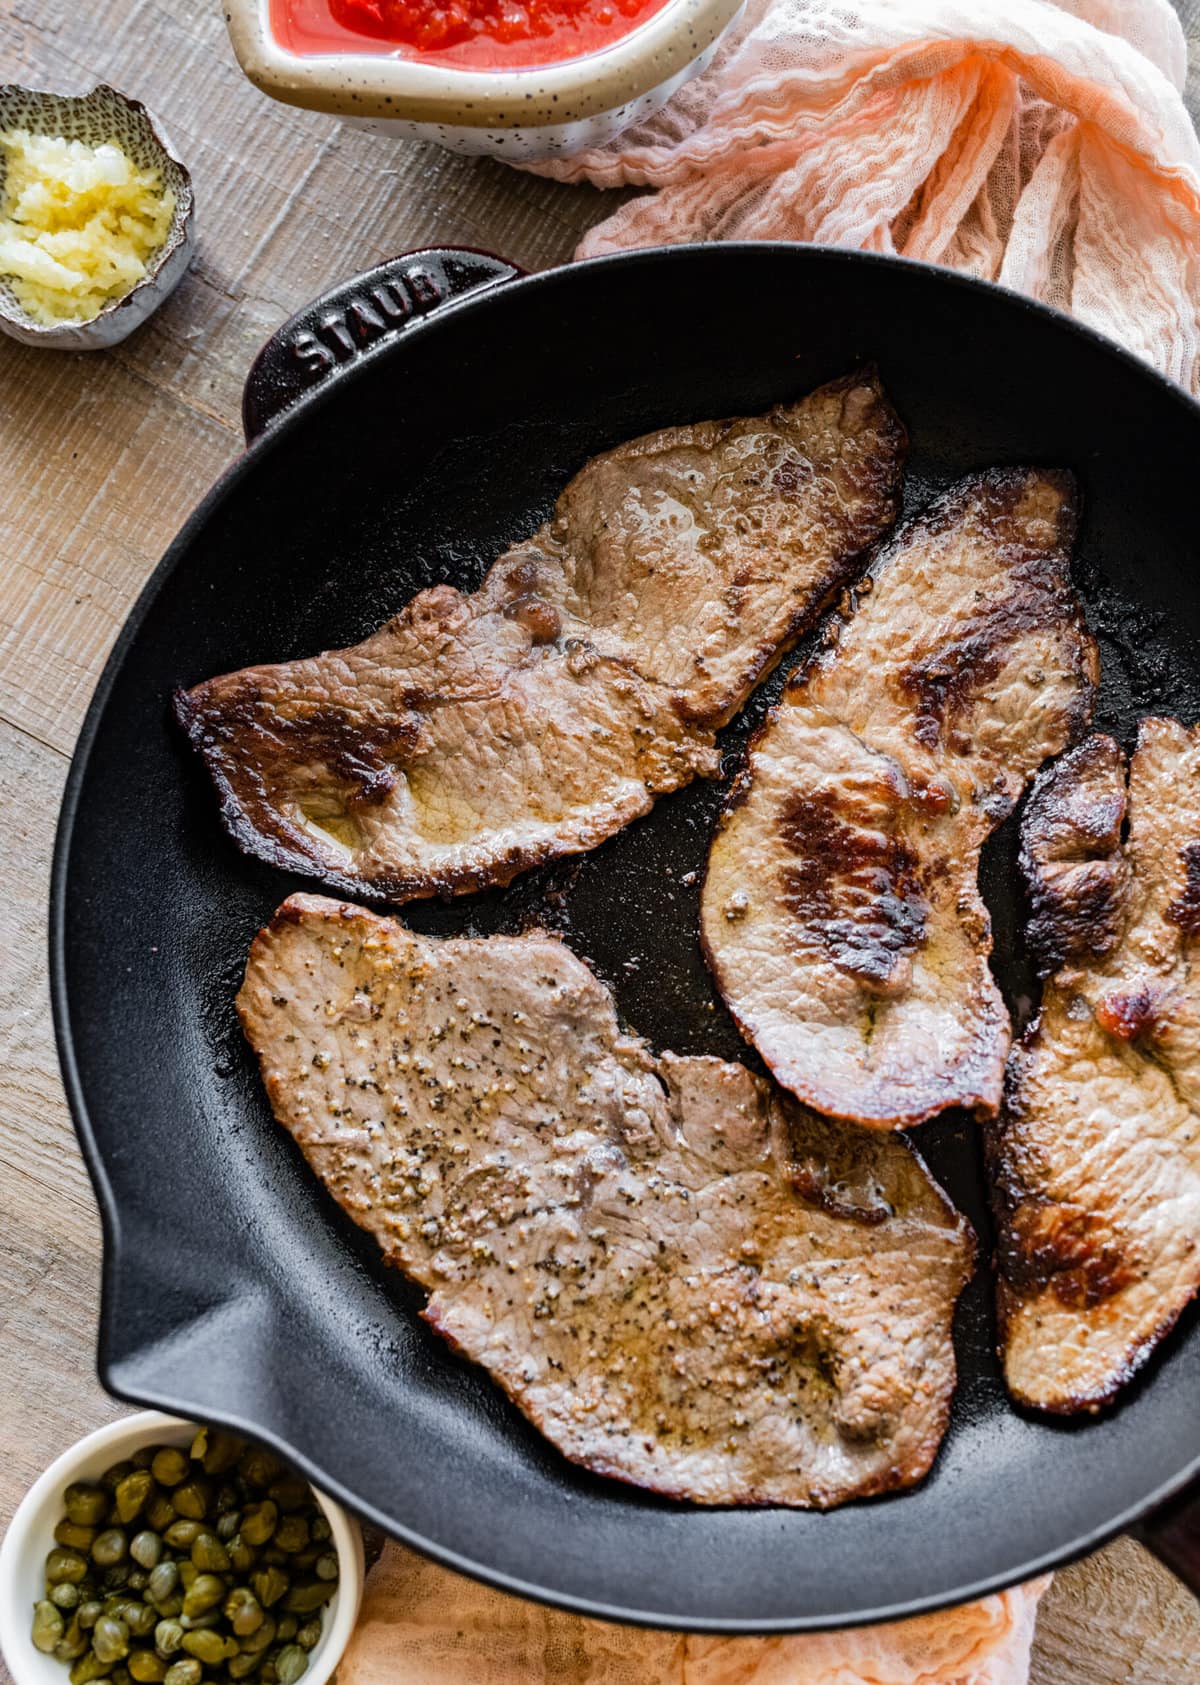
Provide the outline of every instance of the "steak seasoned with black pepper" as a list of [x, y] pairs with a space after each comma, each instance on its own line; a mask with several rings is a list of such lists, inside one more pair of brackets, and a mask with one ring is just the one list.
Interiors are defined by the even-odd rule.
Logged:
[[658, 795], [720, 770], [714, 736], [788, 647], [807, 629], [897, 513], [906, 437], [873, 372], [850, 376], [762, 416], [665, 429], [598, 456], [569, 482], [549, 523], [500, 558], [473, 596], [444, 585], [423, 592], [382, 629], [354, 648], [215, 678], [175, 697], [178, 716], [215, 782], [225, 823], [241, 847], [279, 866], [321, 877], [330, 885], [398, 900], [508, 883], [518, 872], [555, 856], [588, 850], [649, 809]]
[[991, 924], [976, 883], [980, 850], [1043, 761], [1071, 743], [1090, 717], [1099, 664], [1067, 571], [1076, 520], [1074, 484], [1065, 473], [1003, 468], [964, 479], [890, 540], [850, 599], [820, 656], [794, 676], [755, 739], [712, 842], [702, 902], [702, 939], [715, 978], [738, 1023], [781, 1083], [824, 1114], [883, 1128], [911, 1126], [952, 1105], [996, 1112], [1010, 1040], [1009, 1016], [990, 972]]
[[1200, 734], [1169, 719], [1145, 719], [1126, 779], [1125, 755], [1109, 737], [1094, 735], [1040, 776], [1024, 815], [1022, 863], [1031, 892], [1030, 942], [1046, 980], [1040, 1014], [1010, 1056], [1004, 1111], [987, 1133], [998, 1228], [998, 1301], [1006, 1376], [1011, 1392], [1023, 1404], [1060, 1413], [1096, 1408], [1111, 1399], [1168, 1332], [1200, 1286], [1200, 975]]
[[359, 908], [313, 896], [292, 896], [254, 943], [237, 1005], [277, 1117], [340, 1205], [429, 1296], [424, 1316], [448, 1341], [487, 1370], [561, 1453], [595, 1471], [700, 1503], [823, 1506], [912, 1484], [927, 1472], [944, 1431], [955, 1377], [951, 1315], [974, 1258], [971, 1232], [901, 1138], [826, 1124], [737, 1063], [662, 1056], [620, 1032], [610, 994], [558, 938], [547, 935], [437, 940]]

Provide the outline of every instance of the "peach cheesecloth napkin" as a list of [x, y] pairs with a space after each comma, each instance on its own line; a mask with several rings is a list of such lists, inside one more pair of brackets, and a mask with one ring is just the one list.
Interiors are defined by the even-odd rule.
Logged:
[[579, 257], [683, 240], [782, 239], [857, 247], [950, 265], [1016, 288], [1067, 310], [1127, 345], [1193, 391], [1200, 391], [1200, 146], [1180, 94], [1187, 68], [1183, 29], [1165, 0], [777, 0], [748, 0], [747, 10], [706, 73], [679, 92], [664, 109], [605, 147], [536, 168], [562, 181], [655, 188], [623, 206], [584, 238]]
[[466, 1581], [395, 1544], [388, 1544], [368, 1578], [359, 1624], [337, 1673], [338, 1685], [1025, 1685], [1037, 1604], [1048, 1579], [953, 1610], [892, 1625], [810, 1636], [734, 1639], [695, 1637], [616, 1626], [552, 1610]]

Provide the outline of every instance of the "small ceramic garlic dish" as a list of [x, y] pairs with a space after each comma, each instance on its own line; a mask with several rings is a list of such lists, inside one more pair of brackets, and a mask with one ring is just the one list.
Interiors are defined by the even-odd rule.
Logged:
[[[0, 273], [0, 331], [29, 345], [71, 351], [102, 349], [117, 344], [148, 318], [179, 283], [188, 266], [194, 242], [192, 185], [189, 173], [144, 105], [103, 84], [82, 96], [59, 95], [10, 84], [0, 86], [0, 131], [25, 130], [97, 147], [115, 142], [139, 170], [157, 172], [176, 200], [165, 239], [150, 255], [146, 275], [122, 296], [111, 300], [90, 320], [45, 323], [34, 319], [21, 305], [9, 281]], [[0, 198], [4, 193], [5, 160], [0, 148]]]
[[226, 16], [235, 52], [247, 76], [269, 95], [285, 102], [333, 113], [403, 138], [430, 140], [456, 152], [493, 155], [515, 163], [569, 156], [602, 143], [659, 109], [677, 89], [708, 65], [719, 42], [740, 13], [745, 0], [668, 0], [644, 21], [602, 49], [545, 66], [469, 69], [438, 62], [436, 53], [411, 57], [363, 39], [363, 48], [304, 54], [282, 45], [271, 25], [270, 0], [226, 0]]

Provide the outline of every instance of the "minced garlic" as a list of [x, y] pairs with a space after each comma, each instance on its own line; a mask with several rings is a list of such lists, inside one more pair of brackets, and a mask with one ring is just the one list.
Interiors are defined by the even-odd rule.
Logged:
[[92, 321], [108, 303], [127, 294], [146, 275], [149, 259], [168, 238], [176, 197], [158, 171], [140, 169], [115, 142], [94, 146], [75, 140], [13, 128], [0, 134], [5, 169], [0, 214], [0, 276], [8, 282], [19, 305], [35, 322]]

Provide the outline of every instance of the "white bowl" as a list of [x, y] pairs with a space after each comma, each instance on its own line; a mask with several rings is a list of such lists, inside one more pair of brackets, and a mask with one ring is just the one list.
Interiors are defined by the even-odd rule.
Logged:
[[[193, 195], [190, 175], [153, 117], [141, 103], [104, 84], [81, 96], [67, 96], [7, 83], [0, 86], [0, 129], [25, 128], [95, 145], [115, 140], [140, 168], [160, 170], [165, 184], [175, 192], [176, 206], [165, 242], [152, 257], [146, 276], [122, 297], [109, 302], [92, 321], [45, 324], [32, 320], [20, 306], [10, 286], [0, 279], [0, 331], [26, 344], [52, 349], [74, 351], [105, 349], [122, 341], [151, 315], [180, 282], [189, 264], [194, 244]], [[3, 185], [3, 160], [0, 156], [0, 190]]]
[[496, 156], [515, 163], [568, 156], [607, 141], [662, 106], [673, 93], [708, 64], [719, 42], [741, 11], [745, 0], [667, 0], [658, 12], [602, 50], [546, 66], [472, 70], [439, 63], [433, 54], [417, 59], [383, 51], [300, 54], [285, 47], [275, 37], [269, 21], [269, 0], [225, 0], [225, 13], [234, 50], [246, 75], [272, 97], [293, 104], [326, 111], [404, 138], [429, 140], [455, 151]]
[[[16, 1685], [67, 1685], [68, 1665], [38, 1651], [32, 1643], [31, 1631], [34, 1603], [44, 1596], [44, 1560], [54, 1546], [53, 1529], [63, 1514], [63, 1491], [74, 1480], [95, 1480], [113, 1463], [127, 1459], [135, 1451], [153, 1442], [189, 1446], [197, 1425], [156, 1411], [144, 1411], [118, 1420], [83, 1438], [55, 1461], [33, 1485], [17, 1509], [0, 1549], [0, 1648]], [[363, 1542], [358, 1524], [340, 1507], [314, 1488], [314, 1496], [329, 1522], [340, 1569], [338, 1589], [326, 1607], [321, 1638], [311, 1652], [302, 1685], [326, 1685], [344, 1651], [357, 1618], [364, 1582]]]

